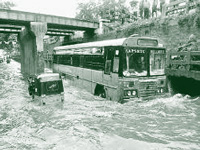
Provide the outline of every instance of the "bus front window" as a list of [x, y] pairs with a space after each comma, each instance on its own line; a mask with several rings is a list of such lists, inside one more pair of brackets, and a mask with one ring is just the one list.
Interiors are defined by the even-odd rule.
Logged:
[[126, 53], [125, 63], [124, 64], [124, 68], [123, 75], [126, 76], [147, 76], [147, 69], [146, 65], [145, 54], [143, 53]]
[[165, 51], [163, 50], [151, 50], [150, 53], [150, 75], [162, 75], [164, 74], [165, 60]]

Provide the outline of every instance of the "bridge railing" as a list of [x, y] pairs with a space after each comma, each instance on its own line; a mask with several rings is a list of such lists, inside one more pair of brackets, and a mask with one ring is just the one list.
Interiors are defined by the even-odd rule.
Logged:
[[166, 10], [165, 15], [168, 16], [175, 16], [180, 14], [180, 13], [184, 14], [188, 12], [186, 11], [194, 10], [196, 7], [196, 3], [194, 2], [188, 2], [185, 0], [177, 0], [179, 1], [175, 1], [166, 6]]
[[190, 71], [200, 71], [200, 51], [187, 51], [183, 52], [168, 52], [167, 59], [167, 69], [183, 70]]

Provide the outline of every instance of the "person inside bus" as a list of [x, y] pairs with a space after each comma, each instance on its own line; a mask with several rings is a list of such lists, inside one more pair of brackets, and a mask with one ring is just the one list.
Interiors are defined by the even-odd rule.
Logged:
[[137, 73], [142, 73], [144, 71], [145, 67], [144, 60], [144, 56], [142, 56], [139, 54], [136, 54], [132, 55], [129, 59], [129, 61], [132, 63], [129, 63], [129, 68], [133, 70], [131, 71]]
[[144, 57], [143, 56], [139, 56], [137, 60], [136, 64], [135, 68], [136, 66], [135, 70], [139, 73], [142, 73], [145, 69], [145, 64]]

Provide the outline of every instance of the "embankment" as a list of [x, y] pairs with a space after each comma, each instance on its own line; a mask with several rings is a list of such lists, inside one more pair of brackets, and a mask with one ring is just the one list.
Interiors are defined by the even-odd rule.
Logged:
[[133, 34], [138, 34], [144, 36], [149, 36], [158, 37], [161, 41], [167, 48], [167, 50], [173, 50], [178, 46], [188, 41], [190, 34], [195, 34], [200, 40], [200, 13], [193, 13], [195, 14], [190, 14], [186, 15], [161, 18], [153, 18], [149, 20], [143, 20], [125, 25], [117, 27], [115, 31], [109, 32], [108, 34], [98, 35], [96, 38], [96, 40], [114, 39], [118, 38], [127, 37]]

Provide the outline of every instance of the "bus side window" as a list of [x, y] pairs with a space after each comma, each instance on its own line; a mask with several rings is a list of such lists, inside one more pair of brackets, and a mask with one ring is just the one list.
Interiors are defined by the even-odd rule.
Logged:
[[119, 50], [115, 50], [115, 53], [113, 61], [113, 71], [114, 73], [118, 73], [119, 69]]
[[111, 60], [106, 60], [105, 67], [105, 72], [104, 70], [105, 74], [110, 74], [111, 68]]
[[60, 64], [60, 57], [61, 56], [57, 55], [57, 64]]
[[80, 56], [80, 67], [84, 67], [84, 56]]
[[75, 55], [71, 57], [72, 61], [72, 65], [77, 67], [80, 66], [80, 56], [79, 55]]
[[53, 63], [57, 64], [57, 55], [53, 55]]

